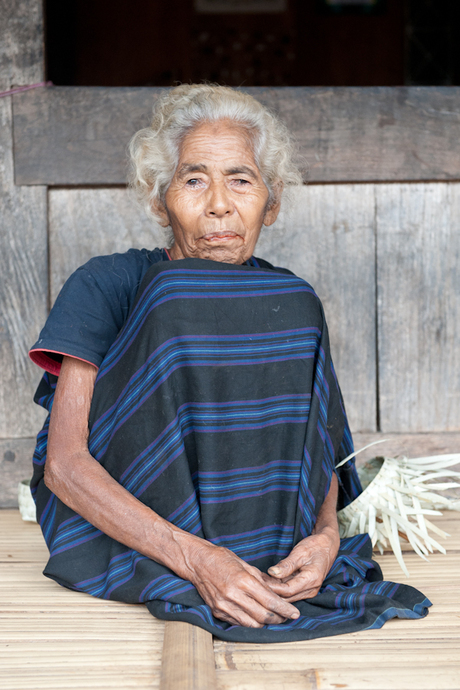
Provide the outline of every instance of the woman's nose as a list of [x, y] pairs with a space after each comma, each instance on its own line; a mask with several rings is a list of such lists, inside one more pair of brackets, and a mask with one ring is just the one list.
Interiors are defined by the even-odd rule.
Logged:
[[222, 217], [232, 213], [233, 207], [227, 190], [225, 184], [215, 183], [209, 187], [206, 209], [206, 215], [213, 217]]

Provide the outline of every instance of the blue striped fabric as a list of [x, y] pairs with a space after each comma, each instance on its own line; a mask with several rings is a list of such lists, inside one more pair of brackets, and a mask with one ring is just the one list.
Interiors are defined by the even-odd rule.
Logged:
[[[263, 571], [289, 554], [295, 544], [311, 534], [337, 463], [352, 451], [351, 437], [329, 350], [327, 330], [320, 302], [309, 284], [286, 271], [248, 266], [234, 266], [199, 260], [185, 260], [153, 265], [145, 276], [127, 322], [102, 363], [96, 382], [91, 412], [89, 446], [92, 455], [133, 495], [178, 527], [235, 552], [242, 559]], [[257, 629], [234, 626], [214, 618], [193, 585], [163, 567], [102, 533], [51, 495], [43, 483], [48, 428], [47, 423], [37, 439], [33, 487], [39, 518], [51, 555], [44, 573], [67, 587], [103, 598], [145, 603], [155, 616], [188, 621], [203, 626], [225, 640], [260, 641], [304, 639], [372, 627], [389, 616], [421, 617], [429, 604], [417, 590], [382, 581], [380, 570], [372, 560], [369, 539], [362, 535], [345, 541], [318, 597], [296, 603], [301, 613], [299, 620]], [[361, 489], [352, 462], [337, 470], [341, 505], [351, 500]], [[53, 395], [43, 395], [40, 402], [50, 410]]]

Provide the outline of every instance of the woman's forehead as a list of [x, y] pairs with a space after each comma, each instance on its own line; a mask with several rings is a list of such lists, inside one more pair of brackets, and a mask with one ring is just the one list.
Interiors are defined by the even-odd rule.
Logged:
[[254, 157], [252, 138], [246, 127], [228, 120], [221, 120], [217, 122], [204, 122], [192, 130], [184, 139], [180, 148], [178, 170], [186, 166], [199, 166], [206, 167], [207, 163], [214, 165], [217, 161], [233, 163], [232, 167], [244, 165], [258, 169]]

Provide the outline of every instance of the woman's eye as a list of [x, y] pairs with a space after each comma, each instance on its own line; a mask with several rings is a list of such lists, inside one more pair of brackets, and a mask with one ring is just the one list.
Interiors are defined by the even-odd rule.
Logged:
[[241, 178], [237, 179], [234, 181], [240, 186], [245, 186], [249, 184], [249, 181], [245, 179]]
[[196, 178], [193, 178], [189, 180], [188, 179], [187, 184], [189, 186], [196, 186], [199, 182], [200, 181]]

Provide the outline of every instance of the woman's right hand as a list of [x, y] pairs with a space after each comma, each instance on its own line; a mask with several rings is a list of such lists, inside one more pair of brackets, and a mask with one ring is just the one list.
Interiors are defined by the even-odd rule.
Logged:
[[187, 577], [194, 585], [205, 602], [209, 605], [214, 616], [219, 619], [235, 625], [258, 628], [268, 624], [278, 624], [289, 618], [294, 619], [299, 617], [298, 609], [276, 594], [270, 588], [270, 577], [261, 573], [257, 568], [249, 565], [228, 549], [195, 537], [198, 541], [189, 545], [185, 559], [187, 570]]

